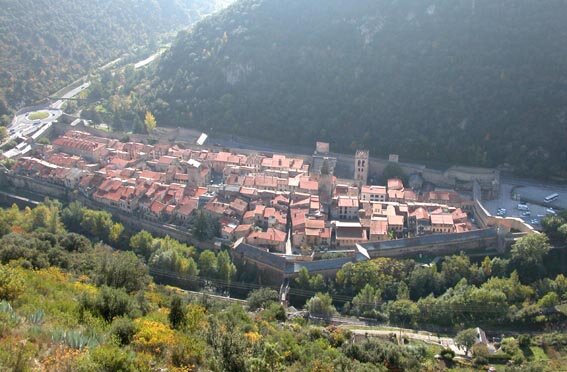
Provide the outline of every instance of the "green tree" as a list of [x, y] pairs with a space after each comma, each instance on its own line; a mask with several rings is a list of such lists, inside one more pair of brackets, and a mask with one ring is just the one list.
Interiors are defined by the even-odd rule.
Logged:
[[465, 354], [468, 355], [469, 351], [476, 342], [477, 340], [477, 330], [474, 328], [470, 328], [459, 332], [456, 336], [454, 340], [457, 346], [465, 348]]
[[398, 284], [397, 295], [397, 300], [409, 300], [409, 289], [406, 283], [405, 282], [401, 282]]
[[115, 244], [119, 243], [123, 235], [122, 235], [124, 231], [124, 226], [120, 223], [114, 223], [110, 229], [108, 238], [111, 243]]
[[446, 287], [451, 287], [457, 284], [463, 278], [470, 282], [472, 274], [473, 265], [471, 265], [470, 259], [462, 251], [459, 255], [455, 255], [446, 257], [442, 264], [441, 273], [443, 275]]
[[230, 257], [227, 251], [221, 251], [217, 256], [217, 267], [219, 279], [227, 283], [230, 283], [234, 277], [236, 273], [236, 267], [232, 262]]
[[330, 295], [326, 293], [321, 293], [319, 292], [313, 297], [308, 300], [305, 306], [306, 310], [309, 311], [310, 315], [318, 317], [328, 318], [335, 314], [336, 314], [336, 310], [332, 303], [332, 299]]
[[6, 127], [4, 126], [0, 126], [0, 142], [4, 142], [8, 135], [8, 131]]
[[81, 223], [83, 218], [84, 207], [80, 202], [76, 201], [70, 203], [67, 207], [63, 209], [62, 214], [62, 218], [63, 222], [67, 228], [73, 231], [80, 231], [81, 227]]
[[247, 300], [248, 306], [251, 311], [254, 311], [260, 308], [265, 308], [271, 303], [277, 303], [279, 300], [279, 295], [277, 291], [273, 289], [264, 287], [253, 291], [249, 294]]
[[203, 210], [199, 209], [195, 218], [193, 222], [193, 227], [192, 231], [194, 235], [198, 239], [202, 241], [207, 240], [214, 238], [217, 234], [218, 228], [218, 221], [214, 220], [206, 214]]
[[516, 271], [517, 269], [521, 281], [525, 283], [530, 283], [542, 277], [545, 273], [545, 268], [543, 265], [543, 260], [550, 248], [548, 238], [543, 234], [531, 234], [521, 238], [513, 244], [511, 251], [511, 260], [510, 264]]
[[150, 280], [148, 273], [148, 269], [138, 258], [133, 252], [112, 252], [105, 249], [99, 254], [99, 258], [94, 275], [96, 285], [106, 285], [118, 288], [123, 288], [129, 292], [137, 291], [144, 288]]
[[419, 315], [420, 311], [418, 307], [415, 303], [410, 300], [397, 300], [388, 304], [387, 309], [388, 316], [391, 323], [396, 324], [400, 324], [406, 326], [411, 326], [415, 324]]
[[567, 223], [563, 223], [557, 230], [559, 237], [564, 244], [567, 244]]
[[198, 264], [201, 276], [208, 278], [213, 278], [217, 276], [217, 258], [213, 251], [205, 250], [199, 255]]
[[358, 315], [368, 316], [365, 314], [370, 314], [380, 308], [381, 295], [381, 291], [368, 284], [353, 298], [352, 303], [353, 308]]
[[149, 111], [148, 110], [145, 114], [144, 122], [146, 129], [148, 133], [152, 133], [155, 129], [157, 127], [157, 123], [155, 118], [153, 114]]
[[171, 306], [169, 316], [168, 315], [170, 324], [173, 329], [181, 329], [186, 323], [186, 316], [182, 300], [179, 296], [174, 296], [171, 302]]
[[83, 230], [88, 234], [97, 238], [105, 241], [109, 241], [110, 232], [114, 224], [110, 213], [105, 211], [97, 211], [88, 209], [84, 209], [82, 215], [81, 226]]
[[428, 267], [417, 266], [411, 273], [408, 280], [408, 285], [410, 293], [410, 297], [415, 300], [426, 296], [430, 294], [439, 294], [439, 293], [443, 287], [442, 276], [438, 273], [435, 265]]
[[542, 298], [538, 300], [537, 305], [543, 308], [552, 308], [559, 304], [560, 300], [559, 296], [554, 292], [550, 292], [546, 294], [542, 297]]
[[132, 236], [129, 243], [130, 247], [136, 254], [141, 256], [148, 260], [154, 251], [154, 239], [150, 232], [143, 230], [138, 233]]
[[300, 289], [310, 289], [310, 276], [308, 271], [306, 267], [301, 267], [296, 278], [294, 280]]

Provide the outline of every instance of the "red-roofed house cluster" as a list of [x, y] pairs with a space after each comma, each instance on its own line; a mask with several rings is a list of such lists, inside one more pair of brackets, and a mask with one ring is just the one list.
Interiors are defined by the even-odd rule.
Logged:
[[14, 173], [72, 189], [104, 206], [157, 222], [187, 225], [198, 208], [219, 220], [222, 238], [232, 241], [242, 238], [249, 244], [288, 254], [290, 248], [326, 246], [349, 247], [361, 243], [434, 233], [464, 232], [473, 228], [464, 210], [470, 203], [454, 191], [440, 190], [416, 194], [412, 189], [406, 189], [401, 179], [389, 179], [386, 186], [364, 185], [364, 177], [367, 172], [365, 160], [358, 159], [360, 179], [338, 183], [325, 158], [315, 174], [311, 173], [308, 159], [283, 155], [241, 154], [224, 151], [217, 152], [162, 144], [151, 145], [98, 137], [80, 131], [69, 131], [48, 145], [38, 147], [33, 157], [20, 157], [12, 169]]

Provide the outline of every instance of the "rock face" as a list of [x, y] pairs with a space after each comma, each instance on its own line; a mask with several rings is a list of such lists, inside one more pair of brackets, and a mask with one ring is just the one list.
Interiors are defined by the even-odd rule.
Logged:
[[159, 103], [154, 109], [161, 124], [177, 126], [181, 124], [251, 136], [273, 141], [310, 145], [316, 140], [330, 141], [336, 150], [351, 152], [358, 148], [367, 148], [374, 154], [398, 153], [402, 159], [487, 166], [509, 163], [520, 173], [536, 176], [555, 175], [567, 176], [567, 49], [561, 44], [567, 39], [566, 2], [558, 0], [542, 2], [509, 0], [495, 1], [486, 0], [422, 1], [360, 0], [353, 2], [338, 0], [244, 0], [201, 22], [190, 32], [182, 33], [160, 64], [152, 86]]

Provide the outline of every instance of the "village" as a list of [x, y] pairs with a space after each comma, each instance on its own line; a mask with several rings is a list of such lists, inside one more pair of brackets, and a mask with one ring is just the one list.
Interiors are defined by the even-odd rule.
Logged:
[[219, 222], [218, 237], [229, 245], [240, 239], [248, 244], [279, 254], [308, 256], [317, 250], [351, 250], [361, 244], [428, 235], [466, 232], [478, 229], [468, 215], [473, 205], [473, 199], [450, 189], [424, 189], [424, 179], [418, 174], [409, 175], [407, 185], [399, 178], [386, 179], [384, 185], [368, 185], [369, 153], [363, 150], [356, 151], [353, 179], [340, 179], [333, 175], [336, 159], [329, 156], [329, 144], [318, 142], [310, 163], [305, 158], [274, 154], [241, 154], [233, 152], [183, 148], [178, 145], [125, 142], [71, 129], [47, 145], [37, 145], [32, 156], [20, 157], [12, 168], [13, 173], [65, 187], [97, 202], [145, 220], [188, 228], [197, 212], [201, 211]]

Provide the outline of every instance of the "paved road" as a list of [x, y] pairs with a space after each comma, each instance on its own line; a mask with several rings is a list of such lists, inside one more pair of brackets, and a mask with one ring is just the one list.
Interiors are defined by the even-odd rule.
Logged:
[[89, 87], [92, 83], [89, 81], [71, 90], [63, 95], [60, 100], [56, 101], [50, 106], [57, 109], [61, 109], [62, 106], [66, 99], [72, 98], [77, 95], [85, 89]]
[[161, 50], [145, 59], [134, 64], [134, 69], [138, 69], [143, 67], [149, 64], [155, 60], [158, 57], [165, 52], [165, 49], [161, 49]]

